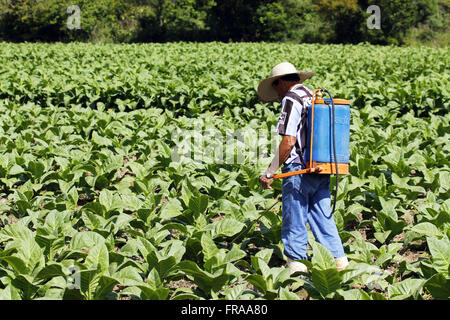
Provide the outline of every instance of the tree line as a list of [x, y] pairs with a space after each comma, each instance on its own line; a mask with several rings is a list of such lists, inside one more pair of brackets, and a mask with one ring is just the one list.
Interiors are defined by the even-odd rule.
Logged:
[[199, 42], [210, 41], [286, 42], [301, 43], [352, 43], [369, 42], [375, 44], [402, 44], [412, 38], [419, 42], [439, 38], [444, 45], [448, 45], [448, 23], [450, 16], [450, 0], [94, 0], [0, 0], [0, 39], [6, 41], [63, 41], [121, 42], [125, 43], [142, 42], [193, 41]]

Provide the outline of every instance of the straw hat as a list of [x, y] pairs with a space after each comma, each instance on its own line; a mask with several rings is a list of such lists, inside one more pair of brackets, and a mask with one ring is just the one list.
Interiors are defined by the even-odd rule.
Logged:
[[315, 72], [298, 71], [292, 63], [286, 62], [282, 62], [274, 67], [271, 72], [269, 77], [261, 81], [258, 87], [258, 96], [261, 101], [268, 102], [272, 102], [278, 100], [278, 95], [276, 91], [272, 86], [272, 83], [279, 78], [286, 75], [291, 74], [298, 74], [300, 77], [300, 83], [302, 83], [313, 76]]

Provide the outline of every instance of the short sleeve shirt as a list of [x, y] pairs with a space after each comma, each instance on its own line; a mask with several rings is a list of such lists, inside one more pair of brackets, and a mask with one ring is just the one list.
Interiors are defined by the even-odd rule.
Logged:
[[305, 163], [304, 158], [304, 152], [301, 152], [305, 149], [306, 143], [306, 121], [305, 117], [307, 116], [306, 109], [312, 102], [312, 91], [302, 84], [298, 84], [289, 91], [295, 93], [295, 98], [291, 97], [292, 93], [287, 95], [282, 99], [281, 109], [281, 113], [276, 127], [275, 132], [281, 135], [296, 136], [296, 144], [294, 148], [292, 148], [290, 155], [284, 164], [288, 164], [292, 162]]

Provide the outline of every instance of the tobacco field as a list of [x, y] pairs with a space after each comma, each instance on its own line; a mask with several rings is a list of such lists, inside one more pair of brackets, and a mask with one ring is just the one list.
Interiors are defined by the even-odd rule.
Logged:
[[[263, 299], [428, 300], [449, 298], [450, 228], [450, 180], [449, 49], [395, 47], [391, 46], [243, 43], [91, 44], [14, 44], [2, 42], [0, 51], [0, 299]], [[336, 97], [351, 100], [350, 174], [339, 177], [337, 205], [334, 215], [350, 264], [346, 270], [338, 272], [332, 255], [310, 235], [308, 274], [289, 276], [281, 241], [281, 200], [233, 244], [233, 240], [281, 195], [281, 180], [274, 181], [272, 190], [262, 190], [258, 181], [275, 153], [269, 138], [259, 147], [268, 151], [262, 156], [255, 147], [255, 137], [247, 134], [232, 147], [222, 151], [232, 159], [241, 151], [242, 161], [218, 161], [201, 147], [217, 148], [201, 137], [191, 142], [195, 156], [172, 157], [182, 144], [174, 132], [194, 132], [204, 136], [209, 129], [227, 135], [245, 128], [249, 132], [270, 132], [276, 126], [281, 103], [266, 104], [258, 101], [256, 91], [259, 81], [268, 76], [272, 67], [283, 61], [291, 61], [297, 68], [317, 73], [304, 84], [311, 89], [326, 88]], [[336, 179], [332, 176], [332, 202]]]

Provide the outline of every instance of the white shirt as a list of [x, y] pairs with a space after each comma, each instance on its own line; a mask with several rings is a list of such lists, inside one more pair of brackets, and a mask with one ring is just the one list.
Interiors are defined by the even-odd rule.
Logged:
[[312, 104], [312, 96], [313, 92], [308, 88], [301, 84], [297, 84], [290, 90], [282, 100], [282, 105], [281, 103], [282, 110], [275, 130], [278, 134], [292, 136], [296, 137], [296, 143], [294, 148], [292, 148], [290, 155], [284, 164], [288, 164], [293, 161], [299, 163], [305, 163], [304, 156], [304, 150], [306, 147], [306, 134], [307, 112], [307, 107]]

